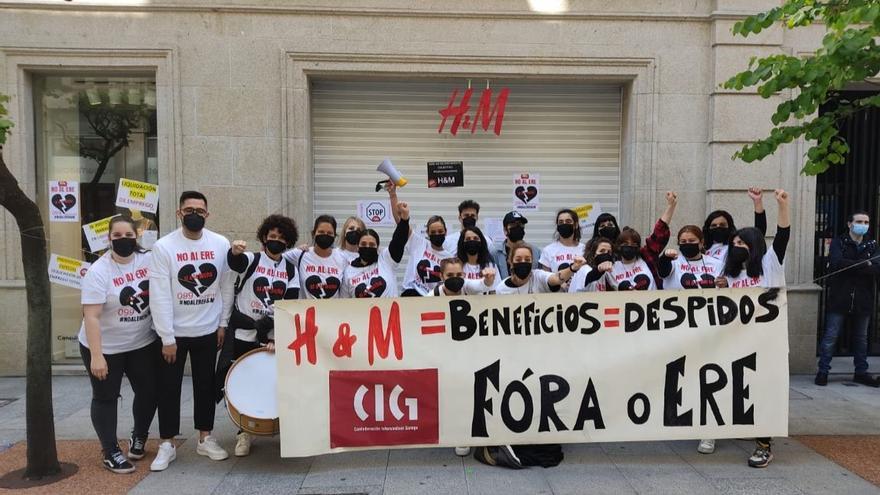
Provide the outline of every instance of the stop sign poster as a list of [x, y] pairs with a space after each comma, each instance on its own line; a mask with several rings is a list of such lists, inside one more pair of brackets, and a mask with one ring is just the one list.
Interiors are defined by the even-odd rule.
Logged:
[[388, 199], [380, 200], [363, 200], [358, 202], [358, 216], [363, 220], [367, 227], [377, 227], [394, 226], [395, 222], [391, 210], [390, 202]]

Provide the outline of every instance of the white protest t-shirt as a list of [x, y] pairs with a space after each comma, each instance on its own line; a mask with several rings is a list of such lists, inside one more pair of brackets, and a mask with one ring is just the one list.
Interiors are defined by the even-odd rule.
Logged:
[[548, 267], [550, 272], [557, 272], [571, 265], [575, 257], [583, 255], [584, 249], [584, 244], [580, 243], [575, 246], [567, 246], [558, 241], [548, 245], [542, 249], [539, 264]]
[[414, 232], [411, 236], [406, 246], [406, 253], [410, 256], [403, 281], [403, 289], [415, 289], [422, 295], [428, 294], [441, 280], [440, 261], [446, 258], [451, 258], [456, 256], [445, 249], [435, 250], [428, 239]]
[[727, 276], [728, 284], [728, 288], [745, 288], [756, 287], [769, 288], [773, 287], [780, 288], [785, 286], [785, 273], [784, 264], [781, 264], [776, 253], [771, 246], [762, 258], [762, 263], [763, 275], [756, 277], [749, 277], [744, 267], [737, 277]]
[[[443, 246], [445, 250], [451, 253], [457, 253], [458, 248], [458, 244], [461, 234], [461, 230], [449, 233], [444, 241]], [[491, 253], [494, 246], [494, 244], [491, 238], [485, 236], [485, 231], [483, 231], [487, 246], [487, 250]]]
[[379, 250], [378, 261], [366, 267], [358, 267], [350, 264], [344, 269], [343, 276], [342, 297], [349, 298], [374, 298], [379, 297], [390, 298], [399, 297], [396, 273], [395, 273], [398, 263], [394, 261], [387, 248], [383, 248]]
[[[491, 288], [485, 285], [482, 279], [480, 280], [465, 280], [465, 282], [460, 295], [477, 295], [490, 293]], [[425, 295], [429, 297], [438, 296], [449, 296], [444, 291], [444, 285], [441, 283], [436, 286], [433, 290]]]
[[[139, 349], [153, 342], [158, 337], [151, 327], [152, 322], [149, 303], [149, 253], [135, 253], [133, 260], [126, 264], [117, 264], [108, 252], [91, 265], [81, 283], [81, 304], [103, 304], [99, 320], [102, 354], [116, 354]], [[83, 321], [77, 339], [84, 347], [89, 348]]]
[[556, 273], [533, 269], [531, 275], [526, 283], [519, 287], [512, 287], [509, 283], [512, 277], [508, 277], [500, 283], [496, 285], [496, 294], [524, 294], [547, 293], [552, 292], [548, 279]]
[[201, 237], [195, 240], [186, 238], [180, 228], [156, 241], [151, 252], [150, 274], [151, 310], [156, 330], [165, 345], [174, 344], [174, 337], [198, 337], [212, 333], [220, 326], [225, 326], [232, 308], [232, 286], [235, 278], [231, 279], [226, 259], [230, 244], [227, 238], [203, 228]]
[[[466, 281], [480, 281], [481, 285], [483, 277], [482, 272], [483, 268], [481, 268], [479, 264], [464, 263], [463, 268], [464, 277]], [[498, 270], [494, 262], [489, 261], [486, 266], [486, 268], [492, 268]], [[496, 278], [496, 284], [500, 281]]]
[[715, 243], [706, 251], [706, 255], [717, 259], [722, 261], [722, 262], [726, 260], [726, 258], [729, 246], [727, 244], [719, 243]]
[[589, 265], [583, 265], [573, 276], [570, 280], [568, 291], [570, 293], [586, 292], [603, 291], [607, 290], [605, 277], [601, 277], [587, 285], [586, 284], [587, 275], [593, 270]]
[[[289, 288], [299, 288], [299, 282], [294, 265], [283, 257], [278, 261], [273, 261], [266, 253], [261, 253], [259, 261], [249, 279], [245, 280], [241, 291], [236, 297], [236, 307], [238, 311], [255, 320], [261, 319], [265, 316], [274, 317], [274, 302], [283, 298]], [[252, 342], [257, 342], [257, 331], [253, 329], [239, 329], [235, 330], [235, 338], [243, 341]], [[252, 251], [244, 253], [247, 258], [247, 267], [250, 267], [255, 255]], [[269, 338], [273, 339], [274, 331], [269, 331]], [[288, 266], [292, 269], [292, 273], [288, 273]]]
[[606, 286], [615, 290], [657, 290], [651, 270], [645, 261], [640, 258], [631, 263], [626, 264], [621, 261], [615, 261], [613, 265], [612, 271], [605, 274], [605, 280]]
[[704, 255], [698, 260], [690, 261], [682, 255], [680, 253], [677, 258], [671, 261], [672, 265], [672, 270], [669, 276], [663, 278], [663, 289], [682, 289], [715, 288], [715, 279], [723, 273], [724, 263], [720, 260], [710, 256]]
[[350, 263], [359, 257], [359, 253], [356, 251], [349, 251], [345, 249], [341, 248], [338, 248], [338, 251], [345, 257], [347, 262]]
[[284, 253], [284, 257], [291, 260], [298, 272], [300, 288], [299, 299], [327, 299], [341, 297], [342, 275], [349, 262], [341, 249], [333, 248], [330, 255], [324, 258], [314, 253], [314, 248], [310, 247], [305, 251], [296, 248]]

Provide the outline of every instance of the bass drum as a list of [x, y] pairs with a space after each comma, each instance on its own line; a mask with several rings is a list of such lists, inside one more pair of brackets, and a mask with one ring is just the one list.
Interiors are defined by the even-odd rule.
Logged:
[[225, 396], [229, 415], [233, 423], [243, 431], [256, 435], [271, 436], [279, 433], [279, 424], [276, 393], [277, 378], [275, 353], [262, 348], [249, 351], [237, 359], [229, 369], [225, 383]]

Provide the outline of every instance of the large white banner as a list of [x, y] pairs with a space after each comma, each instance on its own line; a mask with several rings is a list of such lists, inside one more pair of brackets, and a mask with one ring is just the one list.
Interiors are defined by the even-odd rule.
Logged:
[[357, 449], [402, 446], [454, 446], [787, 436], [788, 415], [788, 353], [786, 293], [757, 289], [707, 290], [414, 298], [278, 301], [275, 306], [281, 456], [294, 457]]

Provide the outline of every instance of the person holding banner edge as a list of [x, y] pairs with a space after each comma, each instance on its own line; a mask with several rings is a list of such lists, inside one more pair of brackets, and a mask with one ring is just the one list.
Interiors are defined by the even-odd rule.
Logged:
[[[790, 235], [789, 194], [781, 189], [775, 189], [774, 195], [778, 205], [777, 231], [773, 241], [772, 248], [768, 250], [762, 233], [758, 228], [748, 227], [736, 231], [732, 237], [722, 275], [716, 278], [716, 285], [720, 287], [741, 288], [755, 287], [774, 288], [783, 288], [785, 284], [784, 259]], [[771, 438], [757, 438], [755, 450], [748, 460], [749, 467], [762, 468], [768, 466], [773, 460]]]
[[[139, 460], [145, 456], [145, 444], [156, 409], [157, 399], [157, 372], [159, 364], [160, 342], [153, 329], [149, 303], [149, 285], [148, 270], [150, 255], [137, 244], [136, 223], [130, 217], [118, 216], [111, 219], [108, 233], [111, 249], [94, 263], [83, 278], [81, 293], [83, 320], [78, 337], [81, 356], [89, 376], [92, 389], [91, 412], [92, 423], [103, 450], [103, 466], [112, 472], [122, 474], [135, 471], [135, 467], [128, 459]], [[122, 455], [117, 439], [117, 407], [123, 373], [127, 376], [134, 393], [132, 408], [134, 423], [130, 438], [127, 456]]]

